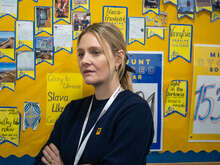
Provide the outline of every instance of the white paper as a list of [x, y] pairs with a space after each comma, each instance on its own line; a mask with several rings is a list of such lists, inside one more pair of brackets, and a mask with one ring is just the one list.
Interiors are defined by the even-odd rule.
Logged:
[[[153, 142], [156, 143], [157, 141], [157, 121], [158, 117], [157, 115], [158, 113], [157, 108], [158, 110], [157, 104], [158, 106], [158, 102], [157, 97], [158, 99], [157, 93], [157, 89], [158, 87], [156, 83], [133, 83], [133, 89], [134, 93], [135, 93], [139, 91], [139, 95], [147, 101], [148, 101], [149, 106], [152, 107], [152, 111], [154, 124], [154, 137]], [[154, 100], [152, 103], [152, 95]], [[140, 91], [144, 93], [140, 94]]]
[[0, 0], [1, 6], [0, 5], [1, 13], [3, 13], [8, 14], [6, 13], [12, 14], [16, 14], [17, 12], [17, 0]]
[[16, 25], [17, 31], [17, 40], [33, 41], [33, 22], [29, 21], [17, 21]]
[[134, 39], [144, 39], [144, 34], [145, 28], [144, 30], [145, 24], [144, 18], [135, 18], [131, 17], [130, 19], [129, 17], [129, 38]]
[[[220, 80], [220, 76], [197, 75], [197, 81], [196, 90], [198, 91], [200, 90], [202, 86], [207, 87], [205, 91], [204, 89], [200, 98], [200, 103], [199, 105], [197, 119], [193, 121], [193, 134], [220, 134]], [[197, 105], [199, 96], [199, 91], [198, 93], [197, 91], [195, 104]], [[218, 120], [211, 120], [211, 117], [219, 118]], [[203, 120], [198, 119], [198, 115], [205, 119]], [[209, 110], [209, 106], [211, 107], [210, 112]]]
[[71, 47], [72, 49], [72, 25], [55, 25], [54, 28], [54, 46], [57, 47]]
[[30, 51], [31, 52], [19, 52], [17, 56], [17, 69], [21, 71], [33, 71], [35, 66], [34, 56], [34, 52]]

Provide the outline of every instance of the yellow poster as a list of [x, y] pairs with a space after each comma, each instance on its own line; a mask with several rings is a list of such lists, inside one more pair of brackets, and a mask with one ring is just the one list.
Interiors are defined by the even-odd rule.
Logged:
[[49, 125], [53, 125], [59, 116], [63, 111], [66, 105], [72, 100], [78, 99], [82, 97], [83, 80], [81, 74], [77, 73], [48, 73], [47, 76], [47, 101], [46, 120], [46, 124]]
[[187, 61], [187, 62], [191, 62], [192, 47], [192, 43], [193, 29], [192, 25], [182, 24], [170, 24], [169, 31], [169, 39], [168, 60], [171, 61], [175, 60], [176, 58], [180, 57]]
[[196, 44], [194, 47], [194, 66], [193, 79], [192, 96], [192, 100], [190, 116], [190, 124], [189, 141], [220, 141], [220, 113], [219, 109], [220, 105], [220, 45], [207, 45]]
[[126, 39], [127, 29], [127, 9], [128, 11], [127, 7], [111, 6], [104, 6], [103, 9], [103, 22], [108, 22], [112, 23], [118, 27], [121, 31], [124, 37], [124, 39]]
[[188, 90], [188, 81], [184, 80], [173, 80], [169, 85], [168, 89], [167, 90], [166, 96], [165, 109], [164, 115], [165, 117], [171, 114], [176, 112], [177, 113], [185, 117], [186, 117], [187, 109]]
[[6, 142], [8, 142], [17, 146], [18, 144], [19, 146], [19, 139], [21, 123], [21, 119], [20, 114], [16, 107], [0, 107], [0, 144]]

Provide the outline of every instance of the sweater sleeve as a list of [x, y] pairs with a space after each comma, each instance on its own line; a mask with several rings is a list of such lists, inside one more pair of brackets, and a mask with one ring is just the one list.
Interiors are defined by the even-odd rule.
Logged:
[[68, 104], [65, 108], [63, 112], [57, 120], [52, 131], [48, 140], [46, 143], [41, 149], [39, 153], [35, 158], [35, 162], [34, 165], [44, 165], [44, 164], [41, 160], [41, 156], [42, 158], [43, 154], [42, 152], [45, 146], [50, 144], [51, 143], [55, 144], [55, 146], [59, 148], [61, 139], [60, 138], [62, 128], [61, 126], [63, 125], [63, 121], [65, 117], [67, 114], [67, 112], [70, 108], [70, 104]]
[[111, 148], [102, 161], [100, 165], [135, 165], [133, 164], [140, 165], [146, 165], [146, 156], [148, 153], [153, 140], [154, 131], [153, 126], [153, 120], [151, 112], [149, 107], [147, 103], [143, 102], [134, 105], [130, 107], [123, 113], [122, 113], [117, 121], [111, 144]]

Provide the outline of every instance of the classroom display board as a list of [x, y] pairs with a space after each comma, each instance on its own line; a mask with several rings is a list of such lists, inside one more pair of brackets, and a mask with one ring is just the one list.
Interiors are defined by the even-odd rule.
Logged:
[[173, 152], [181, 151], [185, 152], [192, 151], [196, 152], [203, 151], [210, 152], [215, 150], [220, 153], [220, 39], [219, 33], [220, 23], [220, 0], [149, 0], [123, 1], [103, 0], [98, 2], [93, 0], [0, 0], [0, 157], [6, 157], [13, 155], [19, 157], [26, 155], [35, 156], [47, 140], [56, 120], [63, 111], [65, 106], [72, 100], [81, 98], [93, 94], [93, 87], [85, 84], [78, 68], [76, 53], [76, 45], [79, 34], [90, 24], [98, 22], [111, 22], [120, 28], [128, 46], [128, 64], [135, 69], [137, 73], [131, 74], [134, 91], [148, 102], [153, 115], [155, 128], [155, 136], [150, 151]]

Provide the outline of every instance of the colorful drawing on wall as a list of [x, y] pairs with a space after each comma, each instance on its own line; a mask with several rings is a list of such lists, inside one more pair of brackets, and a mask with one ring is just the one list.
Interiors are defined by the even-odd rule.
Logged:
[[50, 7], [41, 6], [37, 6], [36, 8], [35, 6], [35, 35], [37, 35], [43, 32], [45, 32], [49, 34], [50, 35], [54, 34], [53, 33], [53, 23], [52, 8]]
[[152, 13], [152, 12], [147, 14], [146, 17], [147, 34], [147, 39], [149, 39], [154, 36], [158, 36], [159, 38], [164, 39], [165, 37], [165, 31], [167, 24], [167, 13], [166, 13], [162, 11], [161, 11], [159, 15]]
[[73, 33], [73, 40], [77, 39], [79, 35], [82, 31], [83, 30], [88, 26], [91, 24], [91, 16], [89, 12], [73, 12], [72, 17]]
[[17, 51], [16, 54], [17, 72], [17, 79], [21, 79], [22, 77], [27, 76], [31, 78], [31, 79], [35, 79], [35, 53], [32, 51]]
[[33, 21], [16, 21], [16, 49], [18, 49], [24, 46], [29, 47], [27, 48], [33, 49], [33, 44], [34, 28]]
[[143, 14], [145, 14], [149, 12], [154, 12], [154, 13], [159, 15], [160, 11], [160, 0], [142, 0], [142, 4], [143, 2], [142, 7]]
[[210, 45], [194, 44], [194, 65], [193, 80], [192, 95], [192, 99], [190, 115], [190, 122], [189, 141], [194, 142], [198, 141], [203, 142], [220, 142], [220, 113], [219, 109], [220, 105], [220, 51], [220, 45]]
[[2, 17], [6, 15], [9, 15], [16, 19], [17, 19], [18, 11], [18, 1], [20, 0], [0, 0], [0, 17]]
[[211, 14], [211, 22], [216, 21], [214, 20], [220, 19], [220, 0], [213, 0], [213, 12]]
[[58, 25], [54, 25], [54, 44], [55, 52], [57, 52], [63, 49], [64, 50], [65, 50], [70, 53], [72, 53], [72, 37], [73, 33], [72, 29], [72, 25], [64, 25], [58, 24], [60, 25], [56, 24]]
[[0, 90], [4, 89], [2, 88], [7, 88], [13, 91], [15, 90], [16, 73], [16, 65], [17, 64], [13, 63], [0, 62]]
[[121, 31], [123, 35], [125, 40], [127, 41], [127, 29], [128, 9], [127, 7], [115, 6], [103, 6], [103, 16], [102, 21], [104, 22], [108, 22], [113, 24], [117, 26]]
[[70, 23], [71, 19], [71, 13], [70, 4], [70, 0], [53, 0], [53, 4], [56, 6], [53, 7], [54, 21], [55, 23], [60, 21], [62, 20], [68, 23]]
[[36, 44], [35, 48], [36, 56], [36, 64], [40, 64], [40, 63], [45, 61], [46, 62], [49, 64], [53, 65], [54, 63], [54, 59], [53, 42], [53, 38], [51, 37], [36, 37], [35, 40], [35, 44]]
[[71, 100], [75, 100], [81, 98], [82, 96], [83, 80], [81, 74], [77, 73], [48, 73], [47, 76], [47, 101], [46, 120], [46, 124], [49, 125], [53, 125], [56, 121], [59, 116], [63, 111], [65, 107]]
[[15, 51], [14, 47], [15, 43], [15, 32], [11, 31], [0, 31], [0, 58], [5, 57], [7, 57], [13, 60], [15, 59]]
[[175, 5], [177, 5], [177, 0], [163, 0], [163, 2], [164, 4], [171, 3]]
[[196, 12], [201, 12], [199, 11], [206, 10], [212, 12], [213, 11], [212, 6], [212, 0], [195, 0]]
[[129, 59], [128, 64], [131, 67], [135, 69], [136, 73], [132, 73], [131, 78], [132, 76], [132, 80], [134, 91], [135, 92], [143, 98], [148, 101], [150, 107], [153, 115], [154, 121], [155, 134], [154, 136], [153, 143], [151, 147], [151, 150], [156, 151], [162, 150], [162, 127], [163, 129], [162, 123], [163, 101], [163, 89], [163, 53], [161, 52], [133, 51], [129, 51], [128, 54]]
[[33, 128], [31, 129], [36, 130], [41, 119], [41, 112], [40, 108], [39, 103], [29, 102], [24, 102], [24, 106], [23, 123], [23, 131], [24, 131], [28, 128]]
[[72, 10], [74, 10], [78, 8], [82, 8], [88, 11], [89, 13], [90, 7], [90, 0], [72, 0]]
[[142, 44], [143, 46], [145, 43], [145, 27], [146, 29], [145, 18], [143, 17], [129, 17], [129, 21], [128, 34], [129, 41], [128, 44], [130, 44], [136, 41]]
[[8, 142], [16, 146], [20, 145], [19, 144], [20, 133], [21, 121], [21, 116], [17, 108], [15, 107], [0, 107], [0, 144], [7, 142]]
[[180, 114], [181, 116], [186, 117], [187, 113], [188, 99], [188, 81], [186, 80], [173, 80], [169, 85], [167, 90], [166, 93], [166, 100], [165, 104], [164, 117], [166, 117], [174, 113]]
[[178, 0], [177, 4], [177, 8], [178, 16], [179, 19], [185, 16], [189, 16], [187, 17], [194, 19], [194, 17], [195, 13], [194, 15], [195, 4], [194, 0]]
[[183, 58], [185, 60], [190, 63], [191, 62], [192, 50], [192, 43], [193, 29], [192, 25], [182, 24], [170, 24], [169, 29], [169, 41], [168, 56], [168, 60], [171, 61], [172, 61], [179, 57]]

